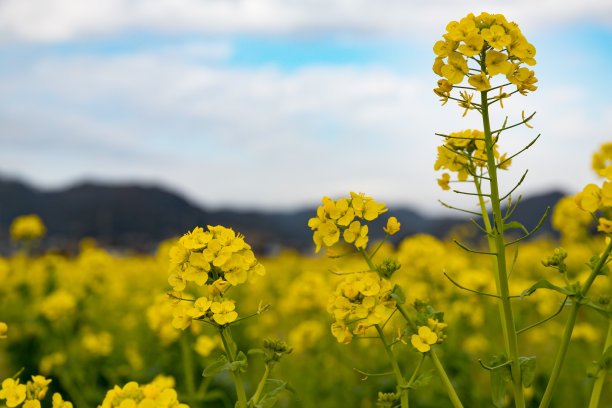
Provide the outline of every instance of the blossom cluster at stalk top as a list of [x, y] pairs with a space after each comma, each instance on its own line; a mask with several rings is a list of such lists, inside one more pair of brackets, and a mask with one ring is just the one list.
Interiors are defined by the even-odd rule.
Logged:
[[198, 227], [181, 237], [177, 243], [169, 250], [170, 262], [169, 284], [173, 287], [175, 297], [180, 298], [188, 283], [192, 282], [201, 287], [207, 287], [207, 296], [200, 297], [192, 302], [183, 302], [175, 307], [174, 314], [173, 326], [183, 330], [188, 327], [192, 319], [208, 319], [216, 324], [223, 325], [236, 320], [237, 314], [234, 301], [225, 297], [225, 293], [229, 288], [264, 275], [265, 270], [262, 264], [257, 261], [250, 247], [244, 240], [244, 236], [235, 233], [232, 229], [221, 226], [208, 226], [208, 230]]
[[[335, 201], [328, 197], [323, 197], [321, 206], [317, 208], [317, 216], [309, 220], [308, 225], [314, 232], [313, 237], [317, 252], [324, 246], [330, 247], [337, 243], [341, 236], [346, 243], [354, 244], [357, 249], [364, 249], [368, 242], [368, 227], [367, 223], [377, 218], [381, 214], [387, 211], [384, 203], [378, 203], [363, 193], [357, 194], [351, 191], [350, 198], [343, 198]], [[392, 222], [390, 227], [395, 232], [395, 226]], [[400, 224], [394, 218], [398, 230]]]
[[[436, 42], [433, 49], [436, 55], [433, 71], [442, 78], [438, 82], [438, 88], [433, 90], [445, 102], [450, 98], [453, 87], [462, 83], [466, 77], [471, 90], [484, 91], [492, 88], [491, 79], [498, 75], [507, 80], [499, 85], [512, 84], [516, 86], [516, 91], [524, 95], [528, 91], [534, 91], [538, 88], [534, 85], [537, 81], [532, 70], [525, 66], [533, 66], [536, 62], [534, 58], [536, 51], [534, 46], [527, 41], [516, 23], [507, 21], [502, 14], [489, 14], [484, 12], [477, 16], [471, 13], [459, 21], [452, 21], [447, 25], [443, 40]], [[471, 96], [465, 91], [461, 93], [460, 105], [470, 109]], [[500, 86], [499, 96], [495, 99], [500, 100], [510, 95], [503, 93]]]

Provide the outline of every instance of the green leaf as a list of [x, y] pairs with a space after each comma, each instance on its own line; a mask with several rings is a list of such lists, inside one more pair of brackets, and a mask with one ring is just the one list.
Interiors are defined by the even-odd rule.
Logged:
[[490, 370], [491, 391], [492, 395], [492, 401], [495, 406], [496, 407], [500, 408], [504, 407], [507, 381], [503, 377], [501, 369]]
[[517, 221], [513, 221], [503, 225], [503, 230], [504, 232], [509, 229], [519, 229], [525, 233], [526, 234], [528, 234], [529, 233], [527, 229], [520, 223]]
[[427, 386], [430, 382], [433, 376], [434, 371], [432, 370], [428, 370], [430, 371], [424, 372], [419, 374], [416, 378], [408, 387], [408, 388], [413, 389], [415, 389]]
[[218, 359], [206, 367], [203, 372], [201, 376], [207, 377], [211, 377], [216, 375], [226, 370], [230, 369], [230, 364], [226, 356], [223, 353]]
[[242, 373], [246, 372], [247, 366], [248, 368], [247, 358], [245, 354], [241, 351], [239, 351], [235, 361], [230, 363], [228, 368], [229, 370], [234, 372], [238, 371]]
[[609, 346], [604, 352], [602, 356], [601, 363], [603, 369], [609, 370], [612, 366], [612, 346]]
[[602, 367], [601, 366], [598, 361], [592, 361], [589, 365], [586, 372], [588, 377], [595, 378], [598, 374]]
[[404, 291], [402, 287], [396, 284], [393, 289], [392, 293], [389, 295], [399, 304], [404, 304], [406, 300], [406, 297]]
[[507, 383], [512, 382], [510, 364], [504, 364], [508, 361], [506, 357], [502, 355], [503, 356], [494, 356], [490, 366], [495, 367], [490, 370], [491, 391], [493, 404], [497, 407], [500, 408], [504, 407], [505, 398]]
[[548, 289], [556, 291], [563, 294], [567, 296], [572, 296], [576, 295], [575, 289], [566, 287], [560, 287], [553, 284], [546, 280], [540, 280], [529, 288], [522, 292], [521, 299], [526, 296], [530, 295], [538, 289]]
[[520, 364], [521, 378], [522, 383], [525, 388], [529, 388], [531, 386], [535, 376], [536, 358], [535, 356], [533, 357], [519, 357]]
[[275, 379], [267, 379], [264, 384], [262, 395], [260, 399], [255, 405], [256, 408], [272, 408], [276, 403], [280, 397], [281, 393], [287, 388], [287, 384], [283, 381]]
[[[589, 261], [586, 265], [593, 271], [595, 267], [600, 260], [600, 256], [599, 255], [595, 255], [591, 257]], [[604, 275], [606, 276], [610, 274], [609, 268], [607, 264], [604, 264], [600, 269], [598, 272], [598, 275]]]

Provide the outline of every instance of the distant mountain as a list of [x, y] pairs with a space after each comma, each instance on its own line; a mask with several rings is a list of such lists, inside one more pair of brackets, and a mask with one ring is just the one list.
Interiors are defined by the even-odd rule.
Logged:
[[[194, 205], [178, 195], [158, 187], [148, 187], [136, 185], [111, 185], [92, 183], [82, 183], [69, 188], [55, 191], [41, 191], [19, 181], [0, 179], [0, 252], [5, 253], [10, 249], [9, 226], [14, 218], [22, 214], [37, 213], [42, 219], [49, 230], [43, 244], [48, 247], [71, 251], [75, 249], [79, 240], [85, 237], [93, 238], [105, 247], [150, 252], [162, 241], [182, 234], [196, 226], [221, 225], [231, 227], [245, 235], [249, 243], [259, 252], [270, 252], [280, 248], [293, 248], [299, 251], [309, 251], [313, 248], [312, 233], [307, 226], [308, 221], [316, 212], [316, 208], [284, 212], [242, 211], [210, 211]], [[424, 232], [439, 237], [446, 237], [452, 229], [467, 223], [466, 218], [457, 218], [457, 213], [449, 211], [449, 217], [426, 217], [408, 208], [395, 208], [386, 215], [396, 217], [402, 225], [400, 233], [393, 237], [392, 242], [397, 243], [404, 237]], [[546, 206], [553, 206], [564, 195], [558, 191], [522, 200], [512, 218], [531, 228], [536, 225]], [[383, 237], [382, 226], [386, 217], [370, 225], [371, 239], [375, 240]], [[542, 232], [552, 232], [549, 219], [542, 226]]]

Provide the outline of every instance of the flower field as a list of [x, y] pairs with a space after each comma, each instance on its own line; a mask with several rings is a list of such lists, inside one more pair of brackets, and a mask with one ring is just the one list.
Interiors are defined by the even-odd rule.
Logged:
[[[537, 141], [539, 135], [517, 152], [499, 153], [499, 144], [517, 125], [531, 128], [532, 113], [515, 123], [493, 123], [489, 110], [503, 109], [503, 99], [536, 91], [535, 50], [516, 25], [503, 16], [484, 13], [448, 23], [443, 39], [434, 45], [434, 72], [441, 77], [434, 92], [443, 102], [456, 101], [464, 114], [478, 114], [484, 127], [443, 134], [433, 169], [445, 171], [437, 182], [443, 190], [452, 190], [466, 199], [465, 208], [444, 205], [470, 215], [474, 230], [482, 234], [479, 240], [455, 230], [445, 241], [426, 235], [409, 236], [394, 248], [386, 240], [403, 229], [396, 217], [387, 217], [388, 206], [361, 192], [334, 199], [325, 196], [306, 226], [313, 234], [313, 254], [301, 254], [288, 250], [270, 258], [254, 253], [247, 238], [228, 226], [194, 226], [182, 236], [160, 245], [156, 255], [111, 254], [84, 238], [77, 256], [37, 251], [37, 240], [45, 234], [44, 223], [34, 214], [15, 219], [10, 231], [17, 250], [0, 261], [0, 401], [5, 407], [101, 408], [204, 407], [268, 408], [273, 407], [402, 407], [602, 407], [612, 407], [608, 370], [612, 367], [612, 287], [607, 266], [612, 249], [610, 211], [612, 204], [612, 145], [604, 144], [593, 156], [592, 168], [603, 181], [562, 200], [552, 209], [543, 209], [540, 224], [525, 226], [511, 217], [521, 198], [514, 192], [526, 175], [509, 191], [503, 191], [497, 178]], [[551, 221], [561, 238], [537, 235], [542, 223]], [[379, 243], [369, 239], [374, 228], [387, 234]]]

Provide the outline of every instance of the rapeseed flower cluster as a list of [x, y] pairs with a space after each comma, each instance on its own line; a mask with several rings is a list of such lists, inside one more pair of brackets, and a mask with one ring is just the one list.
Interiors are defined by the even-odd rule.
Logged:
[[144, 385], [140, 385], [136, 382], [128, 382], [123, 388], [116, 386], [111, 390], [108, 391], [102, 403], [98, 408], [189, 408], [188, 405], [179, 402], [174, 386], [174, 379], [170, 377], [158, 376], [151, 383]]
[[[438, 170], [445, 169], [457, 173], [457, 179], [461, 181], [466, 181], [470, 175], [475, 175], [477, 169], [487, 166], [487, 152], [484, 133], [478, 130], [467, 129], [463, 131], [452, 133], [445, 138], [444, 145], [437, 147], [438, 155], [434, 166], [434, 170]], [[496, 143], [493, 147], [493, 152], [496, 159], [498, 168], [505, 170], [511, 165], [511, 159], [507, 159], [507, 154], [500, 155]], [[449, 190], [450, 174], [443, 173], [442, 178], [438, 179], [438, 183], [443, 190]]]
[[[20, 384], [20, 380], [12, 378], [5, 379], [2, 383], [2, 387], [0, 390], [0, 400], [5, 400], [6, 407], [11, 408], [22, 405], [23, 408], [41, 408], [40, 401], [44, 399], [47, 394], [49, 384], [52, 381], [40, 375], [33, 375], [29, 381], [25, 384]], [[72, 408], [72, 405], [63, 407], [55, 404], [58, 395], [61, 400], [61, 395], [56, 393], [53, 397], [53, 408]]]
[[40, 238], [46, 233], [46, 228], [39, 216], [34, 214], [30, 214], [28, 215], [23, 215], [15, 218], [10, 227], [10, 234], [12, 239], [16, 241], [29, 241]]
[[[534, 58], [536, 51], [534, 46], [527, 41], [516, 23], [507, 21], [503, 15], [483, 13], [477, 16], [471, 13], [459, 21], [452, 21], [447, 25], [443, 40], [436, 42], [433, 48], [436, 58], [432, 70], [443, 79], [438, 80], [438, 86], [434, 91], [446, 103], [451, 96], [451, 92], [454, 86], [461, 84], [466, 77], [473, 90], [478, 91], [485, 91], [492, 88], [491, 81], [492, 77], [500, 75], [516, 87], [521, 94], [537, 90], [534, 72], [522, 64], [533, 66], [536, 62]], [[473, 95], [463, 91], [458, 103], [467, 109], [473, 109], [471, 102]], [[500, 93], [496, 99], [500, 101], [510, 95], [503, 93], [500, 86]], [[476, 66], [470, 66], [469, 61], [476, 61]]]
[[[351, 191], [350, 198], [343, 198], [335, 201], [328, 197], [323, 197], [321, 206], [317, 208], [317, 216], [309, 220], [308, 225], [314, 232], [313, 237], [317, 252], [324, 246], [330, 247], [337, 243], [341, 235], [346, 243], [354, 244], [357, 249], [364, 249], [368, 242], [368, 227], [367, 223], [377, 218], [381, 214], [387, 211], [384, 203], [378, 203], [363, 193], [357, 194]], [[395, 229], [394, 224], [386, 228]], [[399, 229], [399, 222], [396, 227]]]
[[609, 210], [612, 205], [612, 143], [608, 143], [601, 146], [599, 151], [593, 155], [593, 168], [598, 174], [606, 179], [601, 186], [593, 183], [587, 184], [582, 191], [574, 196], [574, 202], [580, 209], [590, 213], [594, 213], [598, 211], [604, 211], [604, 217], [598, 218], [598, 231], [608, 233], [612, 233], [612, 221], [610, 218]]
[[188, 327], [193, 319], [207, 319], [219, 325], [224, 325], [235, 321], [238, 315], [235, 309], [235, 301], [224, 297], [226, 290], [232, 286], [236, 286], [265, 274], [265, 269], [262, 264], [257, 261], [250, 247], [244, 240], [244, 236], [235, 233], [232, 229], [221, 226], [208, 226], [208, 230], [198, 227], [181, 237], [178, 242], [169, 250], [170, 262], [170, 275], [168, 280], [173, 288], [175, 297], [180, 300], [188, 282], [193, 282], [198, 286], [207, 288], [207, 295], [195, 299], [191, 305], [180, 303], [174, 308], [173, 313], [174, 318], [172, 324], [175, 328], [183, 330]]
[[[375, 272], [348, 274], [338, 285], [336, 289], [329, 299], [326, 311], [334, 316], [335, 321], [331, 326], [332, 333], [338, 342], [347, 344], [351, 342], [353, 335], [365, 335], [367, 329], [374, 325], [384, 323], [396, 307], [396, 302], [391, 297], [393, 286], [389, 280], [382, 278]], [[352, 331], [349, 326], [355, 325]]]

